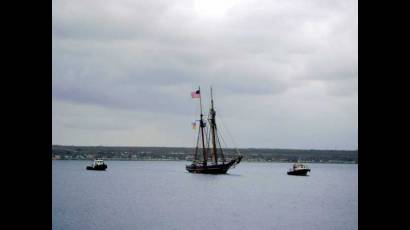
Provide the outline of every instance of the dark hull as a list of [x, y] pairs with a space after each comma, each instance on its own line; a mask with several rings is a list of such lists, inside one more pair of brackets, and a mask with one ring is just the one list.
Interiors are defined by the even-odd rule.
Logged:
[[229, 163], [225, 164], [209, 165], [205, 166], [196, 164], [188, 165], [186, 166], [186, 170], [191, 173], [213, 174], [226, 174], [229, 169], [234, 165], [239, 164], [242, 158], [243, 157], [238, 157], [238, 158], [231, 160]]
[[212, 165], [202, 166], [188, 165], [186, 166], [186, 170], [191, 173], [195, 173], [212, 174], [225, 174], [229, 169], [231, 167], [226, 164], [222, 164], [220, 165]]
[[306, 176], [309, 171], [310, 173], [310, 169], [301, 169], [293, 171], [288, 171], [287, 174], [290, 175], [305, 176]]
[[108, 165], [100, 165], [96, 166], [93, 166], [95, 167], [89, 166], [87, 166], [86, 169], [89, 170], [93, 170], [102, 171], [106, 170], [107, 166]]

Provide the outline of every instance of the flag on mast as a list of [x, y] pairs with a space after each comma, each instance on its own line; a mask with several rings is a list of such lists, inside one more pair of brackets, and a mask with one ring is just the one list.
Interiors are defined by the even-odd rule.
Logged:
[[194, 98], [200, 98], [200, 90], [196, 90], [196, 91], [191, 92], [191, 97]]

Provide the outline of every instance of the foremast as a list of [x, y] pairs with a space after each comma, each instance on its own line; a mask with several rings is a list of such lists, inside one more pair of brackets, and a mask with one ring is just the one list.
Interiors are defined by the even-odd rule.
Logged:
[[198, 89], [200, 93], [199, 100], [200, 98], [200, 130], [202, 139], [203, 159], [203, 163], [205, 167], [207, 164], [207, 159], [208, 157], [206, 149], [207, 149], [205, 143], [205, 137], [204, 132], [205, 124], [203, 120], [202, 103], [202, 98], [201, 100], [202, 94], [200, 90], [200, 86], [199, 85]]

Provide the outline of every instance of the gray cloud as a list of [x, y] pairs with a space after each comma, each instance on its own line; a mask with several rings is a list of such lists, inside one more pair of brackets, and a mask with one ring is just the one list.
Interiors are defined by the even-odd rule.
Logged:
[[[136, 1], [54, 0], [53, 5], [53, 106], [53, 143], [60, 144], [90, 143], [134, 145], [193, 145], [183, 140], [190, 138], [191, 132], [179, 132], [181, 126], [188, 124], [195, 110], [195, 101], [189, 98], [189, 92], [199, 85], [203, 86], [204, 94], [210, 85], [214, 87], [218, 106], [243, 147], [357, 148], [357, 1], [159, 1]], [[135, 139], [144, 140], [132, 130], [137, 126], [151, 136], [143, 141], [110, 141], [114, 133], [126, 140], [125, 136], [133, 134]], [[156, 128], [158, 124], [166, 125], [173, 141]], [[109, 117], [91, 121], [84, 118], [84, 110], [90, 116]], [[125, 117], [113, 117], [117, 113], [129, 114]], [[91, 134], [107, 130], [97, 138]], [[166, 122], [170, 116], [173, 124]]]

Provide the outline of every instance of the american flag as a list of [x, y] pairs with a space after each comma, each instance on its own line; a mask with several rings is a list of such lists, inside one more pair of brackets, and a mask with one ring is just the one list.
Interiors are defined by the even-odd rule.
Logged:
[[191, 92], [191, 97], [194, 98], [200, 98], [200, 90], [195, 90], [197, 91]]

